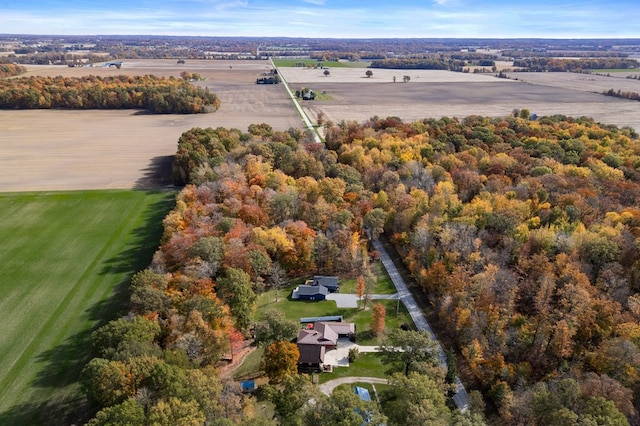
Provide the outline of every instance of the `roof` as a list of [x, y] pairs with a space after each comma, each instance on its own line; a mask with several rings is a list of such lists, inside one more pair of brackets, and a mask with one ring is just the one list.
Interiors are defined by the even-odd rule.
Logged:
[[339, 336], [350, 335], [355, 335], [355, 323], [329, 322], [319, 322], [315, 324], [313, 329], [304, 329], [300, 330], [297, 339], [297, 345], [318, 345], [329, 346], [337, 344]]
[[320, 364], [324, 363], [325, 351], [326, 351], [325, 346], [313, 345], [298, 345], [299, 353], [298, 363], [311, 364]]
[[355, 393], [359, 396], [361, 400], [370, 402], [371, 400], [370, 394], [368, 389], [362, 387], [356, 386], [354, 390], [355, 390]]
[[314, 286], [321, 285], [319, 286], [324, 286], [330, 288], [335, 288], [339, 286], [338, 276], [325, 276], [317, 275], [315, 276], [314, 276], [312, 281]]
[[329, 346], [336, 345], [338, 340], [338, 335], [333, 331], [329, 329], [329, 331], [327, 334], [327, 330], [309, 329], [310, 330], [304, 329], [299, 331], [297, 342], [298, 345], [316, 345]]
[[342, 315], [339, 315], [335, 316], [330, 316], [310, 317], [306, 317], [300, 318], [300, 323], [312, 323], [324, 321], [342, 322], [343, 321], [343, 317]]
[[305, 285], [300, 285], [296, 288], [298, 296], [308, 296], [320, 294], [327, 295], [328, 291], [327, 287], [321, 285], [317, 286]]
[[[315, 330], [323, 330], [330, 329], [334, 333], [338, 335], [350, 335], [355, 334], [355, 323], [337, 322], [320, 322], [315, 324]], [[325, 334], [327, 333], [325, 330]]]

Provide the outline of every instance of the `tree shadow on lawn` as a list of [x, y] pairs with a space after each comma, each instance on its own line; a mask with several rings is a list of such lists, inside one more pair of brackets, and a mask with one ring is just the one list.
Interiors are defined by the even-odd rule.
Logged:
[[[158, 247], [163, 231], [162, 221], [169, 212], [175, 205], [175, 197], [177, 192], [173, 190], [164, 191], [165, 195], [159, 200], [149, 205], [144, 213], [145, 218], [145, 222], [130, 232], [131, 237], [131, 241], [126, 249], [116, 256], [105, 261], [100, 274], [104, 275], [119, 273], [134, 273], [144, 269], [150, 265], [154, 253]], [[157, 194], [158, 190], [144, 191], [148, 194]]]
[[37, 403], [28, 402], [16, 405], [4, 412], [0, 413], [0, 425], [41, 425], [45, 426], [72, 425], [78, 425], [85, 424], [90, 418], [90, 412], [88, 411], [85, 398], [78, 398], [73, 400], [57, 401], [48, 401]]
[[[0, 415], [0, 425], [41, 425], [84, 424], [90, 419], [93, 413], [86, 400], [80, 391], [74, 392], [73, 388], [78, 382], [83, 368], [96, 354], [91, 345], [91, 332], [113, 319], [117, 318], [127, 311], [128, 298], [128, 282], [122, 282], [114, 288], [113, 296], [97, 303], [85, 310], [92, 321], [97, 321], [95, 326], [70, 336], [61, 344], [51, 349], [39, 353], [36, 357], [38, 364], [43, 366], [38, 373], [32, 385], [35, 388], [49, 389], [55, 394], [52, 399], [39, 403], [29, 403], [14, 407], [6, 413]], [[56, 389], [65, 389], [60, 398], [55, 397]], [[74, 398], [68, 400], [70, 394]]]
[[[93, 355], [90, 342], [90, 335], [92, 330], [88, 329], [68, 337], [65, 342], [52, 349], [42, 352], [36, 356], [36, 361], [45, 365], [38, 373], [32, 386], [49, 389], [62, 389], [72, 386], [78, 382], [80, 373]], [[44, 425], [65, 424], [84, 424], [89, 418], [89, 410], [86, 404], [86, 399], [75, 393], [75, 399], [68, 399], [68, 395], [65, 391], [61, 397], [56, 397], [40, 403], [28, 403], [14, 407], [6, 413], [0, 414], [0, 424], [14, 425], [40, 424]]]
[[[126, 314], [129, 310], [130, 284], [132, 275], [148, 267], [151, 262], [153, 256], [159, 245], [163, 230], [162, 222], [167, 213], [175, 206], [175, 191], [167, 191], [165, 196], [148, 206], [144, 214], [145, 220], [143, 224], [131, 231], [131, 241], [125, 250], [104, 262], [100, 271], [100, 275], [123, 274], [128, 275], [114, 287], [111, 297], [100, 301], [86, 310], [89, 320], [98, 322], [94, 328], [98, 328], [111, 320]], [[148, 193], [157, 193], [153, 190]]]
[[35, 387], [56, 389], [57, 388], [63, 388], [77, 382], [81, 370], [91, 358], [93, 354], [90, 341], [90, 337], [93, 330], [88, 329], [68, 337], [65, 342], [51, 349], [41, 352], [35, 357], [39, 364], [45, 364], [41, 371], [39, 371], [33, 384]]

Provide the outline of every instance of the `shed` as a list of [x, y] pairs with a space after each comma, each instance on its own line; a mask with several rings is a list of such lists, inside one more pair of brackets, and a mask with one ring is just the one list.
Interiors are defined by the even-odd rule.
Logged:
[[330, 316], [310, 317], [306, 317], [300, 318], [300, 323], [305, 323], [326, 322], [341, 322], [343, 321], [343, 317], [342, 315], [339, 315], [335, 316]]

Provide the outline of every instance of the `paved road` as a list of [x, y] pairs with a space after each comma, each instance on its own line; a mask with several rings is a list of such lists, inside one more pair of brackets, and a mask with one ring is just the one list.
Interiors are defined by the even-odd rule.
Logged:
[[[437, 342], [438, 356], [440, 362], [446, 369], [446, 355], [418, 305], [409, 290], [390, 257], [379, 240], [374, 240], [373, 244], [375, 249], [381, 254], [382, 263], [396, 288], [400, 299], [407, 309], [413, 320], [418, 330], [424, 330], [429, 333], [433, 341]], [[460, 410], [465, 411], [469, 405], [469, 398], [466, 390], [460, 380], [456, 377], [457, 392], [453, 397], [454, 402]]]
[[386, 384], [388, 380], [384, 378], [368, 377], [344, 377], [332, 380], [331, 380], [319, 385], [320, 391], [326, 395], [330, 395], [333, 390], [338, 386], [342, 384], [359, 382], [364, 383], [371, 383]]

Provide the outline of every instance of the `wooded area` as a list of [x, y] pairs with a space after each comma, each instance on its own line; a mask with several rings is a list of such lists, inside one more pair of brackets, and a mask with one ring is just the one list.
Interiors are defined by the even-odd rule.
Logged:
[[[640, 246], [640, 141], [633, 130], [600, 125], [587, 118], [545, 117], [532, 122], [526, 109], [518, 117], [494, 118], [471, 116], [461, 120], [445, 118], [406, 123], [397, 118], [373, 118], [366, 123], [326, 123], [326, 146], [314, 143], [302, 131], [273, 132], [267, 124], [253, 126], [249, 134], [236, 129], [192, 129], [181, 136], [174, 167], [176, 181], [188, 183], [176, 200], [176, 208], [165, 218], [163, 243], [149, 268], [134, 276], [131, 303], [135, 320], [119, 320], [93, 334], [98, 355], [85, 370], [85, 386], [98, 408], [142, 405], [151, 413], [187, 411], [197, 420], [250, 422], [252, 399], [240, 396], [221, 383], [213, 368], [220, 359], [230, 357], [248, 334], [257, 292], [275, 283], [280, 267], [290, 276], [328, 273], [356, 277], [368, 269], [367, 234], [385, 234], [393, 243], [439, 318], [438, 328], [452, 340], [462, 363], [469, 366], [466, 380], [483, 393], [493, 420], [502, 424], [548, 424], [556, 419], [600, 419], [606, 424], [638, 424], [637, 404], [640, 394], [640, 261], [637, 256]], [[437, 425], [459, 420], [444, 406], [445, 379], [432, 372], [433, 387], [413, 405], [385, 413], [393, 425], [441, 412]], [[406, 366], [407, 378], [395, 377], [393, 383], [411, 387], [413, 378]], [[427, 414], [419, 409], [427, 403], [439, 408]], [[474, 396], [473, 413], [484, 404]]]
[[[43, 109], [56, 108], [79, 109], [144, 109], [154, 113], [204, 113], [216, 111], [220, 104], [219, 98], [206, 88], [196, 87], [184, 79], [157, 77], [152, 75], [138, 76], [121, 75], [112, 77], [90, 76], [76, 78], [70, 77], [28, 77], [0, 80], [0, 109]], [[8, 68], [12, 65], [1, 65]]]
[[0, 78], [15, 76], [25, 72], [28, 70], [24, 66], [13, 64], [12, 63], [8, 64], [0, 63]]
[[630, 59], [622, 57], [584, 58], [561, 58], [539, 57], [528, 57], [514, 60], [513, 67], [521, 67], [528, 71], [567, 72], [579, 72], [602, 69], [635, 69], [640, 65], [636, 59]]

